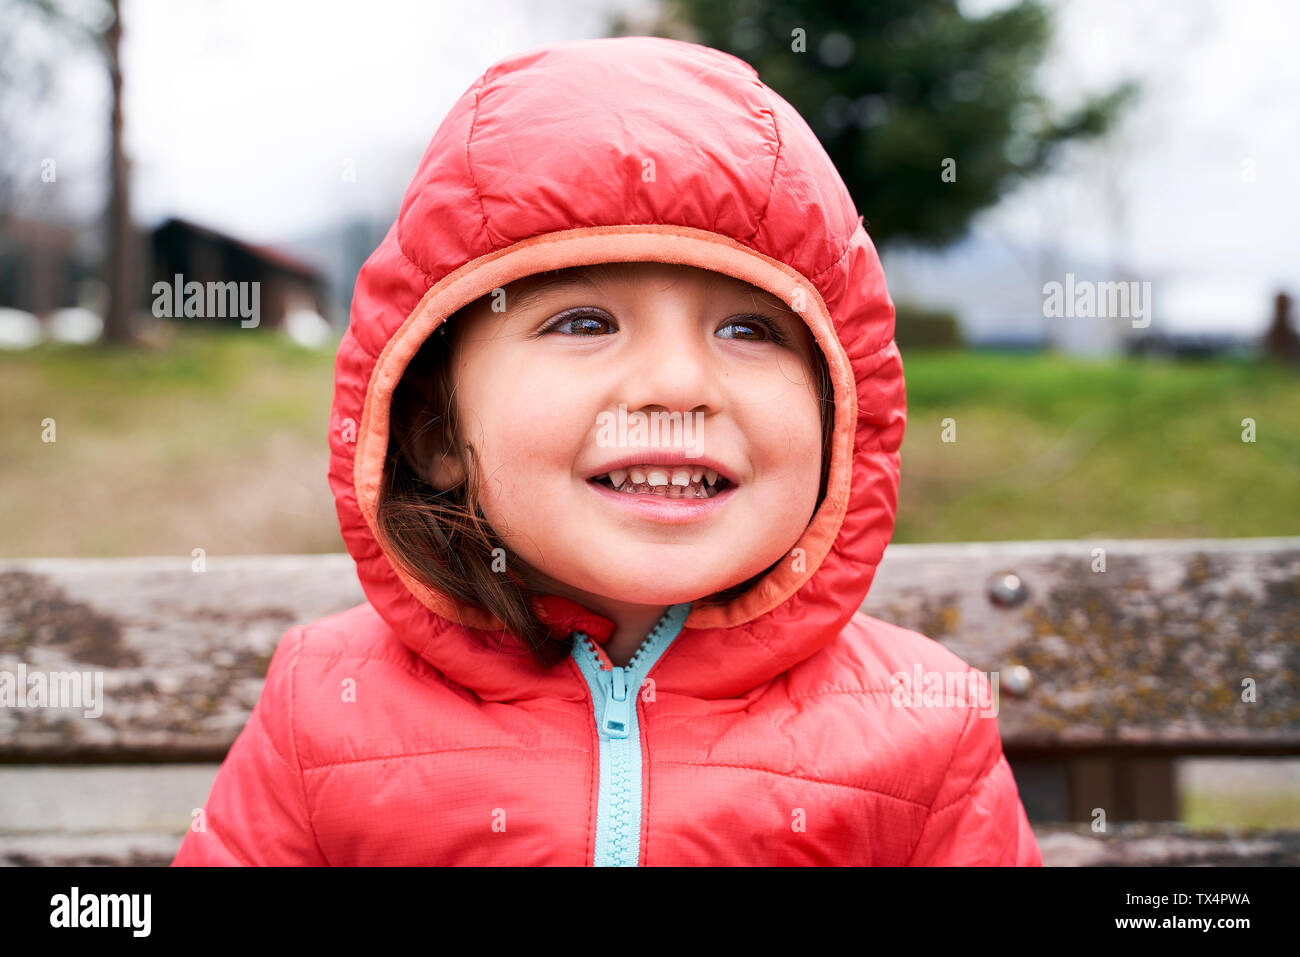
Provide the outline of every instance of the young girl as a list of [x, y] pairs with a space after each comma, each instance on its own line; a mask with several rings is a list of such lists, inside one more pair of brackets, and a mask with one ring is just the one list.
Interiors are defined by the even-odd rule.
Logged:
[[329, 476], [347, 546], [370, 602], [290, 631], [275, 652], [260, 701], [217, 775], [199, 827], [188, 832], [174, 864], [547, 865], [1041, 864], [993, 718], [971, 706], [918, 707], [890, 681], [897, 672], [979, 675], [936, 642], [858, 612], [892, 530], [905, 411], [902, 369], [881, 265], [843, 182], [805, 122], [740, 59], [696, 44], [637, 36], [559, 44], [498, 62], [463, 95], [433, 138], [388, 235], [362, 269], [337, 362]]

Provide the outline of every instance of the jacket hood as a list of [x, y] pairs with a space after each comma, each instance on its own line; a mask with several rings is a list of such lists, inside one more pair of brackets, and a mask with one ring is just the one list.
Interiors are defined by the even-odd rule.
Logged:
[[[657, 689], [704, 698], [734, 697], [770, 680], [829, 644], [860, 607], [893, 529], [905, 404], [901, 359], [893, 340], [894, 312], [878, 257], [840, 175], [804, 120], [742, 60], [706, 46], [646, 36], [563, 42], [494, 63], [461, 97], [434, 134], [388, 233], [357, 275], [349, 328], [338, 349], [330, 430], [330, 482], [346, 544], [372, 606], [406, 645], [449, 678], [486, 700], [505, 701], [550, 694], [573, 695], [573, 675], [560, 665], [543, 673], [528, 654], [500, 652], [503, 626], [495, 616], [413, 581], [389, 560], [375, 535], [375, 505], [388, 444], [390, 398], [412, 355], [445, 318], [493, 289], [539, 271], [613, 261], [651, 261], [695, 266], [736, 277], [777, 295], [805, 320], [826, 358], [834, 388], [834, 433], [826, 496], [789, 558], [729, 605], [692, 608], [680, 634], [654, 668]], [[607, 640], [614, 624], [569, 600], [549, 595], [542, 614], [553, 626], [582, 628], [598, 641]], [[641, 179], [647, 157], [655, 161], [655, 188]]]

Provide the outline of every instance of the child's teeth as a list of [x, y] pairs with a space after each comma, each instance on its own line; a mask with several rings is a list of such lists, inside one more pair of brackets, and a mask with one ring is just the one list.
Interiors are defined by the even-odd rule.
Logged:
[[[708, 498], [704, 490], [716, 487], [720, 478], [717, 472], [706, 468], [645, 466], [641, 467], [631, 466], [612, 470], [604, 475], [613, 489], [632, 493], [665, 495], [671, 498]], [[701, 481], [706, 480], [707, 486]]]

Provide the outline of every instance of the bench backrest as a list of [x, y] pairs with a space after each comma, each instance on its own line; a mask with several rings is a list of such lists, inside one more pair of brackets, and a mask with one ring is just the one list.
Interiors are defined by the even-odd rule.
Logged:
[[[998, 719], [1007, 755], [1116, 754], [1300, 754], [1300, 538], [1202, 541], [1048, 542], [892, 546], [887, 552], [863, 612], [923, 632], [996, 680]], [[77, 709], [0, 707], [0, 763], [221, 761], [256, 702], [271, 654], [287, 628], [364, 602], [350, 556], [213, 556], [186, 558], [0, 560], [0, 671], [103, 672], [104, 708], [97, 718]]]

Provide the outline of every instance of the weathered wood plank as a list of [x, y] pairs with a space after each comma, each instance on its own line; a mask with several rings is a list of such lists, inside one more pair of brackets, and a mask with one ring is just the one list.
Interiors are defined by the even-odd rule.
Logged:
[[[1048, 542], [898, 546], [889, 548], [864, 611], [935, 637], [982, 671], [999, 673], [999, 723], [1007, 753], [1185, 753], [1300, 754], [1300, 538], [1244, 540], [1147, 542]], [[186, 558], [0, 560], [0, 671], [102, 672], [103, 714], [86, 718], [84, 709], [0, 708], [0, 762], [219, 761], [250, 715], [274, 647], [288, 628], [365, 601], [349, 555], [208, 557], [201, 573]], [[1022, 604], [1000, 608], [988, 600], [987, 580], [1004, 570], [1016, 573], [1028, 593]], [[1021, 697], [1008, 693], [1015, 666], [1027, 668], [1030, 683]], [[1255, 681], [1255, 702], [1241, 700], [1244, 678]], [[1105, 571], [1092, 571], [1098, 548], [1105, 550]]]
[[[1300, 538], [1195, 541], [1051, 542], [897, 546], [888, 549], [864, 611], [920, 631], [941, 642], [978, 669], [999, 674], [999, 725], [1008, 753], [1076, 751], [1124, 752], [1300, 754]], [[1012, 572], [1028, 594], [1019, 605], [999, 606], [989, 599], [989, 582]], [[1026, 668], [1030, 684], [1023, 697], [1012, 694], [1011, 668]], [[1254, 681], [1254, 702], [1243, 701], [1243, 680]]]
[[[1092, 833], [1087, 827], [1039, 826], [1034, 829], [1046, 866], [1300, 866], [1300, 831], [1191, 831], [1179, 825], [1118, 825], [1104, 834]], [[137, 833], [0, 835], [0, 866], [165, 866], [171, 863], [183, 835], [160, 832]]]
[[1180, 824], [1162, 823], [1134, 823], [1114, 826], [1104, 833], [1094, 833], [1088, 825], [1035, 825], [1034, 830], [1046, 866], [1071, 867], [1090, 866], [1300, 866], [1300, 831], [1249, 829], [1215, 830], [1192, 830]]
[[350, 555], [335, 554], [296, 556], [206, 556], [204, 571], [195, 572], [190, 559], [142, 558], [91, 560], [0, 560], [0, 670], [102, 672], [104, 702], [101, 716], [87, 717], [87, 709], [0, 708], [0, 761], [219, 761], [245, 723], [261, 689], [272, 652], [289, 627], [349, 608], [365, 600]]
[[169, 865], [179, 847], [183, 836], [164, 832], [141, 832], [135, 833], [74, 834], [54, 833], [11, 835], [0, 834], [0, 866], [53, 866], [164, 867]]

